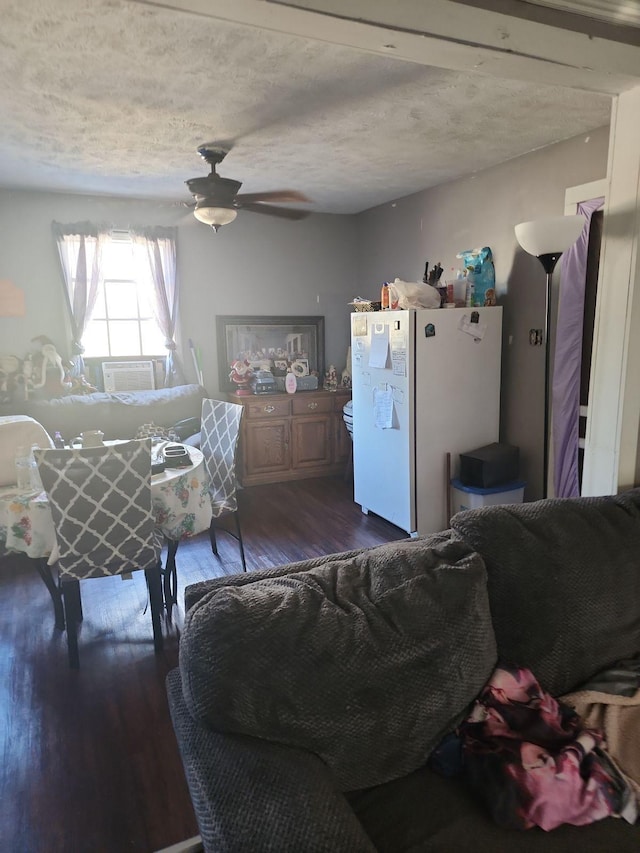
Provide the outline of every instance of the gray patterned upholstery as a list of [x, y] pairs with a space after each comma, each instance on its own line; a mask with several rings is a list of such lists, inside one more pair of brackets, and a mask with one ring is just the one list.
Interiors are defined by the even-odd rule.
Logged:
[[158, 437], [168, 441], [176, 442], [180, 442], [180, 435], [172, 428], [166, 428], [151, 422], [140, 425], [137, 430], [134, 437], [136, 439], [151, 438]]
[[35, 451], [39, 472], [50, 503], [59, 549], [58, 569], [61, 577], [69, 576], [77, 579], [119, 574], [154, 566], [159, 561], [162, 539], [156, 533], [150, 490], [151, 462], [150, 439], [107, 447], [67, 450], [50, 449]]
[[163, 645], [160, 615], [162, 610], [161, 563], [162, 534], [156, 528], [151, 499], [151, 440], [123, 442], [114, 446], [71, 450], [53, 449], [35, 451], [38, 468], [49, 502], [54, 523], [59, 551], [57, 564], [64, 603], [69, 661], [72, 668], [79, 668], [77, 624], [82, 618], [79, 580], [127, 573], [144, 569], [149, 591], [155, 650], [160, 651]]
[[235, 466], [236, 460], [236, 450], [243, 409], [241, 405], [210, 399], [204, 399], [202, 404], [201, 445], [208, 477], [208, 487], [211, 500], [213, 517], [218, 518], [225, 514], [237, 511], [236, 482]]
[[208, 488], [212, 511], [212, 519], [209, 531], [212, 550], [214, 554], [218, 554], [215, 532], [216, 521], [229, 514], [233, 514], [236, 527], [235, 533], [225, 527], [221, 528], [238, 540], [243, 570], [247, 571], [238, 511], [236, 471], [236, 457], [241, 421], [245, 409], [242, 405], [211, 399], [204, 399], [202, 405], [201, 434], [201, 447], [207, 474]]

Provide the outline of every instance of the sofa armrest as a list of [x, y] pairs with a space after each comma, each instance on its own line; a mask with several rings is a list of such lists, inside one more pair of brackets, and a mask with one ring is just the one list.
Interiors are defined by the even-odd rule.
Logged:
[[179, 670], [173, 669], [167, 677], [167, 690], [171, 715], [204, 848], [209, 853], [266, 853], [271, 850], [275, 853], [375, 853], [375, 849], [345, 798], [335, 787], [330, 771], [320, 759], [310, 753], [255, 738], [220, 733], [204, 728], [192, 718], [184, 701]]

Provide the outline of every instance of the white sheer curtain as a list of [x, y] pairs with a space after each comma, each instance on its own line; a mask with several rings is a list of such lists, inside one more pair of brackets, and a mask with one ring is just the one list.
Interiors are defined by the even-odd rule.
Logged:
[[131, 229], [136, 259], [138, 282], [151, 285], [152, 291], [151, 303], [156, 321], [165, 339], [165, 346], [168, 351], [165, 364], [165, 388], [185, 383], [185, 378], [176, 351], [175, 334], [178, 305], [178, 293], [176, 247], [177, 227], [156, 227], [148, 228], [137, 226]]
[[71, 328], [71, 360], [73, 364], [72, 376], [84, 376], [84, 365], [82, 339], [85, 330], [94, 308], [102, 274], [101, 269], [102, 250], [109, 235], [108, 229], [85, 222], [64, 225], [53, 221], [52, 227], [59, 253], [63, 276], [65, 297]]

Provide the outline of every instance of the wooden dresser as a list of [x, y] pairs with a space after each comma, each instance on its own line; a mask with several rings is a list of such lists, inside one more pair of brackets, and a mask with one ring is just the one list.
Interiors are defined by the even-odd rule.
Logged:
[[228, 394], [229, 401], [243, 405], [245, 410], [242, 422], [239, 450], [238, 479], [243, 486], [263, 484], [343, 473], [351, 448], [351, 439], [344, 424], [342, 407], [351, 397], [350, 390], [319, 391], [299, 391], [292, 395], [284, 393], [244, 396]]

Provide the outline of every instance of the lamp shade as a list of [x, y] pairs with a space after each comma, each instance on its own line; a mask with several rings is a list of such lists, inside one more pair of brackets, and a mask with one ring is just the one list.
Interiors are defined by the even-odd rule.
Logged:
[[522, 223], [515, 226], [515, 234], [519, 244], [526, 252], [537, 257], [550, 254], [559, 255], [571, 246], [578, 238], [586, 222], [585, 218], [581, 215], [573, 215], [571, 216], [555, 216]]
[[214, 227], [224, 225], [233, 221], [237, 217], [237, 212], [234, 208], [208, 205], [205, 200], [197, 203], [194, 212], [194, 216], [200, 221], [206, 224]]

